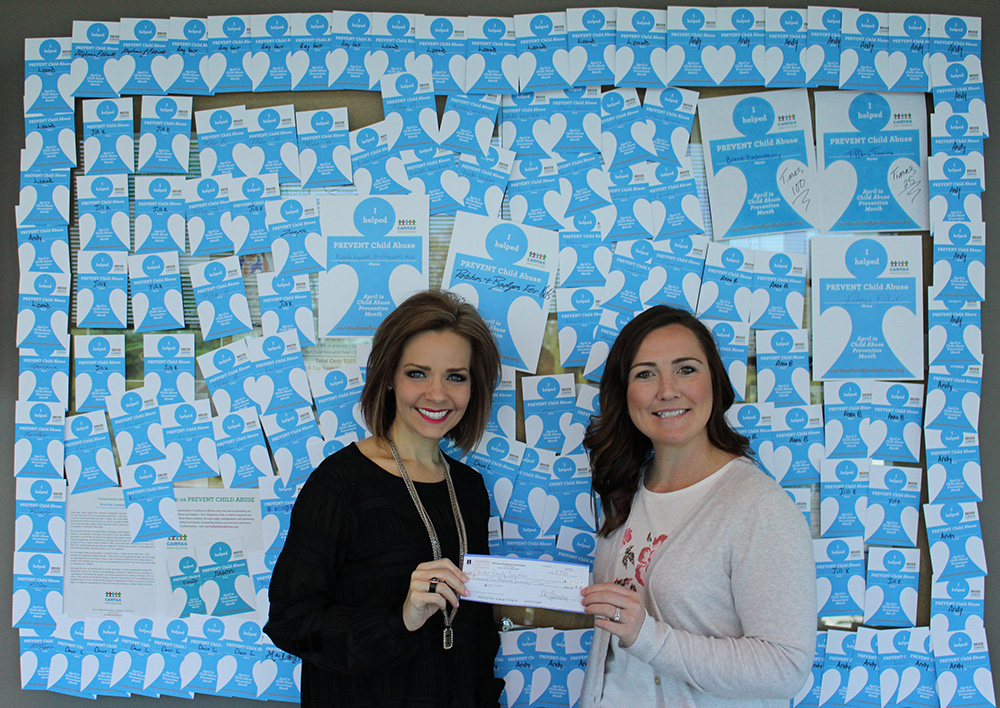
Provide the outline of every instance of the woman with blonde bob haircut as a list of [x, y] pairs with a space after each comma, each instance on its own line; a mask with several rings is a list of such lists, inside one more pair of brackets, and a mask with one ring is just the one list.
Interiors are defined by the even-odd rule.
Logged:
[[600, 415], [594, 418], [583, 441], [591, 456], [594, 491], [600, 495], [604, 517], [597, 544], [593, 584], [583, 590], [584, 611], [595, 617], [595, 631], [580, 701], [581, 708], [640, 706], [785, 708], [804, 682], [812, 665], [816, 634], [816, 580], [809, 527], [782, 487], [753, 464], [747, 439], [731, 429], [724, 416], [735, 395], [710, 331], [690, 312], [661, 305], [639, 314], [623, 327], [609, 353], [600, 387]]
[[273, 572], [270, 588], [270, 615], [265, 630], [277, 646], [303, 659], [301, 691], [302, 706], [422, 706], [473, 708], [497, 706], [504, 683], [492, 675], [499, 642], [490, 605], [471, 602], [460, 605], [468, 578], [461, 570], [465, 553], [488, 553], [489, 500], [481, 475], [440, 451], [441, 439], [448, 438], [464, 449], [471, 449], [484, 432], [501, 366], [496, 343], [475, 308], [449, 292], [421, 292], [410, 297], [384, 319], [374, 337], [360, 406], [372, 435], [329, 456], [313, 471], [296, 500], [286, 541]]

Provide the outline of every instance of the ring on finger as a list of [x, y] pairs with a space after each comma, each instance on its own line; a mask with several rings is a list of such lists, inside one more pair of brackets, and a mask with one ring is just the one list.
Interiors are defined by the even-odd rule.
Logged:
[[614, 616], [612, 617], [612, 621], [616, 623], [619, 623], [621, 619], [621, 608], [616, 606]]
[[436, 577], [432, 577], [430, 581], [429, 586], [428, 593], [436, 593], [437, 591], [438, 580]]

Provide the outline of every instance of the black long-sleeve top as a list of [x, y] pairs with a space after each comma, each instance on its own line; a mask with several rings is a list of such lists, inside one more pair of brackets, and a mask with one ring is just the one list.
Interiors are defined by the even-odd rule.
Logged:
[[[303, 659], [301, 702], [302, 707], [429, 708], [497, 706], [504, 682], [492, 674], [499, 643], [490, 605], [463, 601], [453, 622], [454, 647], [446, 652], [442, 645], [443, 617], [437, 612], [419, 629], [410, 633], [402, 622], [402, 607], [414, 567], [433, 558], [429, 537], [402, 479], [383, 470], [352, 445], [328, 457], [310, 476], [294, 505], [287, 539], [273, 571], [269, 592], [270, 616], [264, 630], [278, 647]], [[466, 528], [470, 553], [487, 553], [488, 497], [481, 477], [466, 465], [450, 459], [451, 474]], [[417, 492], [436, 529], [443, 554], [458, 565], [458, 536], [446, 483], [416, 483]]]

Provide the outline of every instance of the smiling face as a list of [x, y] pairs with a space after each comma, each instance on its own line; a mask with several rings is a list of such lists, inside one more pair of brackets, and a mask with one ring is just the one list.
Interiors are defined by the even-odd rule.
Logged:
[[404, 347], [393, 380], [393, 391], [395, 395], [396, 413], [391, 429], [396, 442], [417, 438], [438, 441], [462, 419], [471, 398], [470, 370], [472, 351], [468, 340], [451, 330], [422, 332], [413, 336]]
[[627, 402], [629, 415], [636, 428], [650, 439], [656, 452], [689, 452], [703, 446], [706, 450], [711, 447], [706, 426], [711, 415], [713, 403], [712, 378], [705, 353], [694, 334], [685, 326], [674, 324], [651, 331], [642, 342], [637, 351], [628, 374]]

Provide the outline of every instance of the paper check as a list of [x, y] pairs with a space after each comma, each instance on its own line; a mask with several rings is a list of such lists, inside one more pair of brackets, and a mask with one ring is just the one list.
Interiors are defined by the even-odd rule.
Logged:
[[471, 595], [462, 599], [488, 603], [559, 610], [571, 612], [583, 612], [580, 591], [589, 584], [589, 569], [587, 565], [516, 558], [470, 554], [466, 555], [463, 570], [471, 579], [465, 584]]

